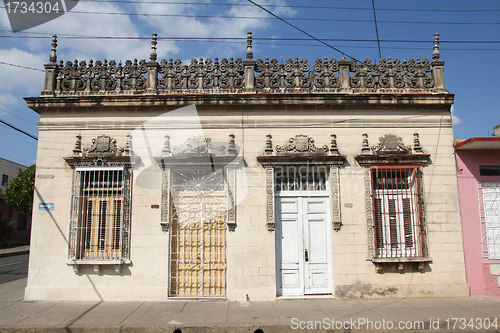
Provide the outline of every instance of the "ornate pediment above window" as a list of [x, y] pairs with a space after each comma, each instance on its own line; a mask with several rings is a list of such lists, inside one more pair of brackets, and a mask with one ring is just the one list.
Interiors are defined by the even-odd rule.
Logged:
[[363, 134], [362, 149], [362, 154], [355, 156], [355, 158], [361, 166], [368, 167], [372, 165], [389, 164], [402, 164], [425, 165], [429, 163], [430, 159], [430, 154], [424, 154], [420, 143], [418, 133], [414, 133], [414, 144], [413, 149], [414, 153], [412, 153], [412, 147], [404, 144], [402, 138], [392, 134], [387, 134], [379, 138], [379, 142], [377, 145], [370, 147], [367, 134]]
[[305, 154], [326, 154], [328, 151], [328, 147], [329, 146], [325, 145], [321, 147], [316, 147], [314, 139], [305, 135], [300, 134], [294, 137], [290, 138], [288, 143], [283, 146], [276, 145], [276, 152], [279, 154], [288, 154], [292, 153], [294, 154], [298, 153]]
[[133, 156], [131, 146], [131, 136], [127, 135], [127, 141], [124, 147], [118, 147], [116, 139], [106, 135], [101, 135], [91, 140], [89, 145], [85, 146], [82, 145], [82, 137], [77, 134], [73, 152], [73, 156], [69, 156], [64, 158], [70, 167], [74, 168], [76, 166], [98, 167], [121, 166], [129, 168], [133, 166], [137, 162], [138, 158]]
[[392, 134], [387, 134], [384, 136], [379, 138], [379, 142], [378, 145], [372, 147], [371, 149], [374, 153], [378, 155], [391, 154], [409, 154], [411, 151], [411, 147], [403, 144], [402, 138]]
[[234, 134], [229, 134], [229, 142], [215, 142], [210, 138], [199, 136], [188, 138], [183, 144], [171, 147], [170, 136], [165, 134], [162, 156], [154, 158], [162, 170], [162, 191], [161, 224], [162, 230], [166, 232], [170, 231], [171, 219], [170, 205], [172, 200], [173, 181], [175, 181], [174, 172], [181, 170], [187, 174], [201, 172], [216, 173], [223, 169], [224, 178], [227, 185], [227, 204], [228, 208], [227, 215], [227, 226], [229, 231], [235, 231], [236, 225], [236, 169], [244, 164], [243, 159], [239, 154], [240, 149], [236, 146]]
[[273, 147], [272, 141], [272, 137], [270, 134], [266, 136], [266, 145], [264, 151], [264, 155], [258, 156], [257, 159], [265, 169], [266, 177], [266, 199], [267, 203], [266, 214], [267, 229], [270, 231], [275, 231], [274, 185], [275, 169], [285, 170], [289, 167], [299, 167], [308, 169], [321, 168], [328, 168], [329, 190], [332, 223], [334, 230], [339, 231], [342, 225], [340, 218], [340, 198], [339, 175], [339, 168], [346, 162], [346, 157], [340, 154], [337, 144], [337, 138], [335, 134], [331, 134], [331, 139], [330, 148], [326, 145], [319, 147], [316, 146], [314, 138], [300, 134], [290, 138], [286, 145]]
[[198, 169], [202, 167], [216, 168], [237, 167], [243, 162], [241, 156], [238, 156], [239, 150], [235, 143], [235, 136], [231, 134], [227, 143], [215, 142], [210, 138], [200, 136], [189, 138], [181, 145], [178, 145], [171, 148], [170, 140], [170, 136], [166, 135], [164, 139], [164, 146], [162, 152], [162, 156], [155, 158], [161, 168], [181, 168], [188, 169], [193, 168]]
[[343, 165], [346, 159], [344, 155], [340, 155], [337, 145], [335, 133], [331, 135], [331, 141], [330, 148], [326, 145], [319, 147], [316, 146], [314, 138], [300, 134], [290, 138], [287, 144], [283, 145], [277, 145], [273, 148], [271, 135], [267, 135], [265, 153], [257, 158], [264, 167], [269, 166], [288, 166], [293, 165], [297, 166], [304, 165], [312, 166], [316, 165], [337, 166]]

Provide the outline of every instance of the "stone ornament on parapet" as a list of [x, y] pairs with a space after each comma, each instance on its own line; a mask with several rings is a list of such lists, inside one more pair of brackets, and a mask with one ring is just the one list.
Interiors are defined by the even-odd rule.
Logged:
[[379, 63], [372, 63], [370, 59], [363, 61], [330, 58], [318, 59], [310, 66], [307, 59], [291, 58], [284, 60], [264, 58], [253, 59], [252, 33], [248, 32], [245, 60], [238, 58], [191, 59], [190, 64], [183, 64], [180, 59], [157, 59], [158, 38], [156, 32], [152, 37], [149, 60], [127, 60], [123, 63], [105, 59], [101, 61], [61, 61], [57, 64], [56, 48], [57, 38], [53, 37], [49, 64], [45, 65], [46, 75], [43, 96], [123, 95], [178, 94], [207, 94], [250, 93], [264, 92], [269, 94], [344, 93], [400, 93], [405, 94], [418, 93], [447, 92], [444, 86], [443, 71], [444, 62], [440, 60], [439, 45], [439, 35], [435, 34], [432, 61], [418, 58], [405, 60], [386, 58], [380, 59]]

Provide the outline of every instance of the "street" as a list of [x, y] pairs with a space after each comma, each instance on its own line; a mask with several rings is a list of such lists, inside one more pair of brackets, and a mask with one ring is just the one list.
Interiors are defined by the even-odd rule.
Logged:
[[6, 257], [0, 257], [0, 284], [19, 279], [27, 277], [28, 270], [28, 266], [29, 254], [23, 254], [19, 255]]

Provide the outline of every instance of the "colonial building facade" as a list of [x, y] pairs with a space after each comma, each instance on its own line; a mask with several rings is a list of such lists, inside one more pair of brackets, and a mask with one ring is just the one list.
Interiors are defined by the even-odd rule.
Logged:
[[381, 59], [379, 64], [341, 59], [319, 59], [311, 66], [306, 59], [253, 59], [252, 38], [248, 33], [246, 59], [195, 59], [187, 65], [178, 60], [157, 60], [155, 34], [149, 61], [57, 62], [55, 37], [41, 97], [27, 98], [28, 106], [40, 114], [35, 207], [46, 204], [34, 212], [33, 236], [26, 299], [117, 300], [165, 300], [183, 298], [209, 298], [235, 300], [273, 300], [280, 297], [328, 295], [343, 298], [443, 296], [467, 295], [450, 111], [454, 96], [445, 89], [437, 35], [432, 60]]
[[457, 173], [462, 224], [466, 270], [467, 281], [470, 287], [470, 296], [483, 296], [500, 298], [500, 153], [500, 126], [496, 126], [494, 137], [488, 137], [470, 138], [466, 140], [455, 140], [455, 145], [457, 164]]

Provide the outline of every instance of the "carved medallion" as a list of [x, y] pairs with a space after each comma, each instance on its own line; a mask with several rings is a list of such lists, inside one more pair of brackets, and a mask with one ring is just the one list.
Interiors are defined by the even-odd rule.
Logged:
[[309, 147], [309, 141], [307, 136], [300, 135], [295, 137], [295, 143], [296, 147], [295, 147], [298, 152], [303, 152], [308, 151]]
[[306, 135], [297, 135], [289, 139], [289, 143], [285, 146], [276, 146], [276, 152], [297, 153], [308, 153], [312, 152], [317, 153], [327, 153], [328, 149], [327, 144], [319, 148], [315, 146], [315, 142], [313, 138]]
[[411, 152], [411, 147], [403, 145], [402, 138], [392, 134], [387, 134], [384, 136], [379, 138], [379, 144], [370, 148], [377, 154], [407, 154]]
[[196, 137], [188, 138], [183, 146], [174, 146], [174, 155], [181, 155], [200, 154], [207, 153], [208, 149], [208, 145], [210, 141], [202, 136], [198, 136]]
[[[106, 155], [110, 155], [124, 152], [124, 148], [118, 148], [117, 144], [116, 139], [106, 135], [101, 135], [96, 138], [92, 139], [90, 146], [83, 149], [85, 153], [93, 156]], [[73, 150], [74, 154], [78, 155], [81, 151], [81, 136], [77, 136], [77, 140], [75, 144], [75, 149]]]
[[[212, 142], [211, 138], [207, 138], [203, 136], [195, 136], [187, 139], [183, 145], [178, 145], [173, 148], [173, 155], [176, 156], [202, 155], [207, 154], [221, 155], [225, 155], [226, 149], [226, 145], [222, 144], [223, 143]], [[233, 149], [236, 151], [236, 148]]]

